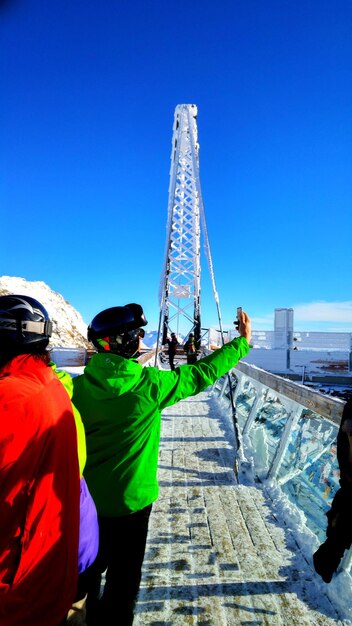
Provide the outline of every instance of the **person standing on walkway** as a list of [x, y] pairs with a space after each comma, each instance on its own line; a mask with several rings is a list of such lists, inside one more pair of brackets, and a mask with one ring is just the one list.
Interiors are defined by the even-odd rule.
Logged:
[[186, 352], [187, 362], [187, 364], [192, 364], [196, 362], [197, 360], [197, 351], [195, 342], [194, 335], [193, 333], [190, 333], [187, 341], [185, 342], [184, 347], [184, 352]]
[[177, 347], [179, 344], [175, 333], [171, 333], [171, 339], [167, 338], [166, 343], [168, 347], [168, 353], [170, 368], [173, 372], [175, 369], [174, 360], [175, 358]]
[[64, 621], [76, 594], [78, 571], [80, 481], [76, 427], [69, 395], [49, 365], [49, 356], [46, 350], [51, 333], [51, 322], [45, 309], [36, 299], [27, 296], [8, 295], [0, 297], [0, 508], [0, 626], [57, 626]]
[[[142, 307], [134, 303], [107, 309], [97, 314], [88, 327], [88, 338], [98, 350], [86, 366], [83, 374], [73, 379], [73, 402], [81, 414], [85, 428], [87, 444], [87, 462], [84, 474], [98, 511], [100, 532], [98, 557], [92, 568], [90, 586], [87, 599], [87, 624], [105, 624], [112, 615], [119, 626], [130, 626], [133, 621], [134, 606], [139, 588], [151, 508], [158, 495], [157, 470], [162, 410], [205, 389], [226, 373], [248, 354], [251, 331], [250, 321], [245, 312], [241, 316], [238, 337], [194, 364], [176, 367], [174, 371], [160, 370], [154, 367], [144, 367], [135, 360], [141, 327], [147, 324]], [[106, 579], [103, 594], [99, 600], [101, 575], [106, 569]]]

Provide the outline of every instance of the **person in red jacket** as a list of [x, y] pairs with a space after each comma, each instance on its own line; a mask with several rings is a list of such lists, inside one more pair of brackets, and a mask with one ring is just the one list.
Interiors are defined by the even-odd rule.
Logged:
[[36, 300], [27, 296], [8, 295], [0, 297], [0, 537], [0, 626], [58, 626], [64, 622], [76, 594], [78, 574], [78, 559], [80, 480], [76, 427], [70, 399], [64, 387], [49, 365], [49, 357], [46, 350], [51, 332], [51, 323], [44, 307]]

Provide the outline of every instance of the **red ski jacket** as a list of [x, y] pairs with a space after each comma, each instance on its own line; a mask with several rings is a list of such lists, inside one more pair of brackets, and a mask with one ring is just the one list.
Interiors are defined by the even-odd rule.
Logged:
[[75, 597], [78, 572], [79, 503], [80, 493], [76, 427], [68, 394], [50, 367], [37, 357], [22, 354], [0, 369], [0, 626], [57, 626], [65, 617]]

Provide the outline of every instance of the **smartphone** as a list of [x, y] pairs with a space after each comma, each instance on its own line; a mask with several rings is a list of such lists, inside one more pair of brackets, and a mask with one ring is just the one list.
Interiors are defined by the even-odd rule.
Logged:
[[236, 327], [237, 331], [239, 328], [239, 320], [242, 313], [242, 307], [237, 307], [237, 317], [234, 323]]

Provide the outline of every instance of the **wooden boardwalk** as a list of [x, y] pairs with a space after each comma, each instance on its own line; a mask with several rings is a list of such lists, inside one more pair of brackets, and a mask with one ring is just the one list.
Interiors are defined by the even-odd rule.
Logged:
[[248, 625], [293, 626], [345, 624], [324, 592], [324, 587], [299, 549], [292, 533], [277, 517], [274, 504], [269, 501], [260, 487], [237, 485], [233, 471], [233, 436], [231, 424], [221, 417], [216, 401], [206, 392], [165, 410], [163, 417], [159, 470], [160, 496], [153, 509], [143, 570], [143, 577], [133, 626], [221, 626]]

